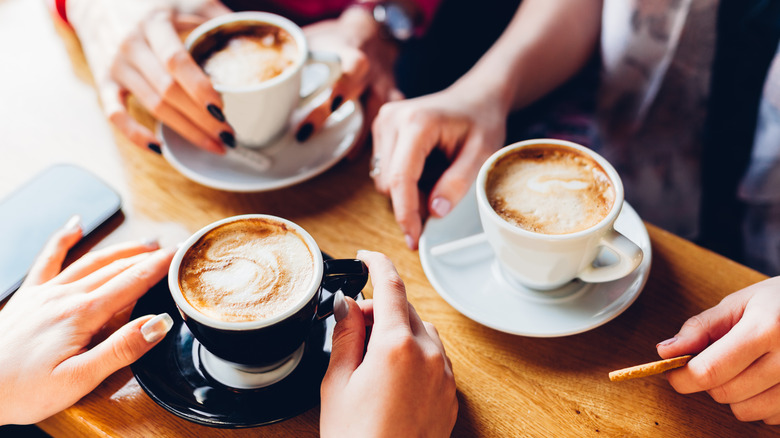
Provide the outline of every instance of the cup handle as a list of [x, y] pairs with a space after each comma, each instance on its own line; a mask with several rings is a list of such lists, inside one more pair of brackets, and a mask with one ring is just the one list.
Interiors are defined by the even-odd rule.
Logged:
[[307, 66], [313, 64], [323, 64], [328, 68], [329, 74], [326, 80], [310, 92], [301, 95], [301, 100], [298, 107], [303, 107], [311, 103], [314, 99], [322, 94], [326, 90], [332, 87], [335, 82], [341, 77], [341, 61], [339, 56], [335, 53], [329, 52], [310, 51], [306, 63]]
[[[367, 282], [368, 278], [368, 269], [364, 263], [360, 260], [354, 259], [333, 259], [324, 261], [324, 272], [322, 284], [323, 288], [333, 292], [340, 290], [346, 295], [354, 299], [358, 296]], [[320, 320], [329, 317], [333, 312], [334, 297], [332, 295], [327, 298], [320, 301], [317, 312], [317, 319]]]
[[591, 264], [582, 272], [578, 276], [582, 281], [596, 283], [611, 281], [621, 278], [627, 275], [639, 266], [643, 258], [643, 251], [633, 242], [620, 233], [613, 229], [603, 237], [599, 245], [607, 248], [617, 255], [618, 261], [609, 265], [596, 267]]

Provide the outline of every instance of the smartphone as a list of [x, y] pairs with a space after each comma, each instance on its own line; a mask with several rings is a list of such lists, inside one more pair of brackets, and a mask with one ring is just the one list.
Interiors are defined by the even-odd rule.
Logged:
[[121, 209], [121, 199], [113, 189], [90, 172], [77, 166], [68, 164], [57, 164], [39, 173], [8, 196], [0, 201], [0, 301], [4, 300], [20, 286], [36, 257], [53, 232], [62, 227], [70, 217], [77, 214], [81, 216], [83, 235], [87, 236]]

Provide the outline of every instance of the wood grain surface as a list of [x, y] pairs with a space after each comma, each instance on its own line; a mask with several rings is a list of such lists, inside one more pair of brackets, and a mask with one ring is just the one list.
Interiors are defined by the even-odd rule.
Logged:
[[[489, 329], [459, 314], [436, 293], [424, 275], [417, 253], [406, 248], [387, 199], [377, 194], [368, 175], [369, 154], [365, 151], [354, 161], [341, 163], [317, 178], [283, 190], [254, 194], [235, 194], [205, 188], [183, 177], [159, 156], [136, 147], [113, 132], [103, 116], [77, 42], [69, 31], [53, 22], [41, 0], [0, 0], [0, 113], [0, 197], [6, 194], [41, 170], [57, 162], [68, 162], [87, 168], [114, 187], [124, 199], [123, 216], [78, 246], [75, 253], [129, 239], [158, 237], [163, 244], [175, 244], [200, 227], [220, 218], [243, 213], [268, 213], [291, 219], [310, 231], [323, 250], [337, 257], [350, 257], [359, 249], [379, 250], [389, 255], [407, 284], [409, 298], [423, 318], [436, 324], [454, 366], [461, 406], [453, 437], [556, 437], [571, 436], [748, 437], [777, 436], [779, 429], [756, 423], [737, 422], [727, 406], [716, 404], [707, 394], [679, 395], [661, 375], [614, 384], [606, 376], [612, 370], [657, 359], [655, 344], [674, 335], [685, 319], [715, 304], [732, 292], [766, 277], [648, 224], [653, 250], [653, 264], [648, 283], [636, 302], [618, 318], [587, 333], [561, 338], [542, 339], [514, 336]], [[68, 410], [38, 424], [52, 436], [162, 437], [167, 436], [262, 436], [317, 437], [319, 414], [317, 407], [291, 420], [260, 428], [233, 430], [208, 428], [179, 419], [154, 403], [140, 388], [128, 368], [120, 370]]]

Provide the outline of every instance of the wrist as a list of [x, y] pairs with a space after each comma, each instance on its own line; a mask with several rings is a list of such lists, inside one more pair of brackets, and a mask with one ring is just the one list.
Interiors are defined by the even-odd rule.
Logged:
[[380, 37], [395, 42], [405, 42], [414, 36], [421, 34], [421, 26], [423, 23], [423, 14], [416, 2], [409, 0], [355, 0], [350, 6], [355, 9], [361, 9], [378, 25]]
[[368, 9], [354, 5], [344, 10], [339, 18], [339, 23], [345, 31], [349, 33], [349, 38], [355, 47], [361, 48], [366, 46], [372, 41], [380, 37], [382, 30], [380, 24], [376, 22]]
[[489, 108], [498, 111], [502, 114], [508, 115], [513, 108], [513, 98], [515, 91], [511, 81], [507, 80], [507, 76], [497, 76], [495, 73], [491, 74], [483, 74], [478, 70], [472, 69], [445, 90], [459, 95], [464, 96], [476, 107]]

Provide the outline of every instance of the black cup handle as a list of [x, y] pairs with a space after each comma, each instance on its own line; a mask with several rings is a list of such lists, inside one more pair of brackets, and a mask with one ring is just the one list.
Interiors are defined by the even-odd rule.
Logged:
[[[322, 288], [334, 293], [340, 289], [345, 295], [354, 299], [358, 296], [367, 282], [368, 278], [368, 269], [364, 263], [360, 260], [354, 259], [332, 259], [324, 261], [324, 271], [322, 284]], [[329, 317], [333, 312], [334, 297], [332, 295], [318, 303], [317, 319], [320, 320]]]

